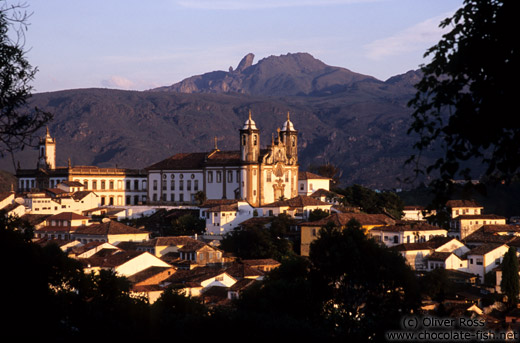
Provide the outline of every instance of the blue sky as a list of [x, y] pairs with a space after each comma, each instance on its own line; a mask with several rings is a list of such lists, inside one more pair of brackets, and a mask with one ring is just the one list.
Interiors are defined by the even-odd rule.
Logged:
[[423, 58], [424, 52], [441, 38], [442, 32], [438, 26], [441, 20], [452, 15], [462, 4], [463, 0], [213, 0], [95, 0], [81, 1], [59, 0], [27, 0], [28, 11], [32, 12], [26, 37], [27, 59], [39, 70], [33, 83], [35, 93], [67, 89], [96, 87], [141, 90], [173, 84], [187, 77], [215, 70], [227, 70], [231, 66], [236, 67], [242, 57], [251, 52], [255, 55], [255, 63], [264, 57], [300, 52], [307, 52], [329, 65], [342, 67], [383, 80], [418, 67], [428, 61]]

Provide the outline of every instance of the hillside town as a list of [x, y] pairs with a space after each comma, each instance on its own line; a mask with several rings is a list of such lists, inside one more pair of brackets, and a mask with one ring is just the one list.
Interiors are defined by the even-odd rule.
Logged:
[[[245, 289], [261, 281], [282, 262], [273, 258], [257, 259], [241, 259], [221, 248], [221, 241], [236, 230], [254, 225], [268, 228], [276, 217], [283, 215], [291, 219], [290, 236], [282, 238], [291, 241], [300, 256], [308, 257], [313, 242], [320, 237], [320, 230], [328, 225], [344, 229], [353, 219], [359, 223], [368, 237], [401, 255], [412, 270], [419, 276], [442, 269], [456, 290], [440, 299], [422, 298], [422, 311], [433, 314], [441, 306], [448, 316], [466, 315], [483, 319], [491, 325], [514, 325], [520, 318], [520, 310], [505, 311], [501, 286], [503, 257], [510, 248], [520, 251], [520, 226], [499, 215], [487, 214], [483, 206], [472, 200], [453, 199], [444, 204], [451, 217], [447, 228], [428, 223], [429, 213], [419, 206], [406, 206], [399, 219], [386, 213], [372, 214], [364, 213], [359, 209], [345, 206], [343, 196], [331, 190], [331, 178], [298, 169], [297, 132], [289, 116], [264, 150], [260, 148], [260, 132], [250, 114], [239, 133], [240, 151], [219, 151], [217, 139], [212, 150], [204, 153], [184, 153], [171, 156], [142, 170], [72, 165], [71, 161], [64, 167], [56, 165], [57, 143], [48, 130], [40, 140], [38, 161], [35, 169], [17, 169], [18, 189], [1, 194], [0, 207], [8, 216], [18, 217], [28, 222], [34, 229], [33, 241], [40, 245], [57, 244], [68, 256], [81, 262], [86, 273], [109, 270], [130, 280], [132, 294], [154, 304], [168, 287], [176, 286], [187, 296], [199, 298], [206, 304], [216, 306], [225, 304], [239, 298]], [[164, 235], [158, 222], [187, 214], [196, 217], [204, 226], [202, 232], [191, 235]], [[313, 218], [312, 213], [322, 213], [319, 219]]]

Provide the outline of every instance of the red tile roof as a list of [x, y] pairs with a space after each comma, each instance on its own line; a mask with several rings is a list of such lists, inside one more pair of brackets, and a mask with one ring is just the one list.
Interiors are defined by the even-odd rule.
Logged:
[[300, 195], [293, 198], [286, 200], [281, 200], [268, 204], [262, 206], [264, 207], [285, 207], [287, 206], [293, 208], [299, 208], [307, 206], [331, 206], [331, 204], [312, 197], [303, 195]]
[[240, 157], [240, 151], [222, 151], [218, 150], [210, 153], [205, 152], [191, 153], [179, 153], [145, 168], [147, 170], [186, 170], [201, 169], [205, 166], [226, 166], [230, 165], [237, 166], [241, 164]]
[[445, 206], [453, 208], [456, 207], [483, 207], [476, 202], [477, 201], [471, 200], [448, 200]]
[[326, 225], [330, 222], [337, 226], [341, 227], [346, 226], [349, 221], [353, 219], [357, 220], [362, 225], [386, 225], [395, 223], [395, 220], [386, 215], [382, 214], [376, 214], [354, 213], [334, 213], [334, 214], [314, 222], [306, 222], [298, 224], [300, 226], [316, 226], [321, 227]]
[[129, 234], [133, 234], [146, 233], [148, 232], [138, 229], [134, 228], [118, 222], [112, 220], [103, 223], [90, 225], [91, 226], [81, 227], [74, 233], [78, 234], [95, 235], [108, 235]]
[[318, 179], [326, 179], [330, 180], [330, 178], [318, 175], [310, 172], [304, 171], [299, 171], [298, 174], [298, 180]]

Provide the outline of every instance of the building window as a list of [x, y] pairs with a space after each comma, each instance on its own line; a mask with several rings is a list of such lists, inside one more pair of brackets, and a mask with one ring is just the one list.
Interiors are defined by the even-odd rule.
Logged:
[[184, 190], [184, 185], [183, 180], [179, 180], [179, 190], [182, 191]]
[[88, 190], [88, 180], [84, 180], [83, 184], [86, 190], [87, 188]]
[[175, 200], [175, 194], [173, 193], [171, 193], [171, 201], [174, 202]]
[[233, 181], [233, 173], [232, 171], [228, 171], [228, 183], [232, 183]]
[[134, 190], [138, 190], [139, 188], [139, 180], [134, 180]]
[[222, 172], [218, 171], [216, 173], [216, 181], [217, 183], [221, 183], [222, 181]]
[[102, 180], [101, 183], [101, 188], [103, 191], [106, 187], [105, 180]]
[[127, 180], [126, 183], [126, 190], [130, 190], [131, 188], [131, 181]]
[[184, 201], [184, 198], [183, 193], [180, 193], [179, 196], [179, 201], [182, 202]]
[[191, 182], [191, 180], [187, 180], [187, 191], [191, 191], [192, 180]]
[[258, 137], [259, 136], [255, 135], [253, 137], [253, 145], [256, 146], [258, 142]]
[[199, 182], [198, 180], [194, 180], [194, 191], [198, 191], [199, 189]]
[[109, 183], [109, 187], [111, 187], [108, 189], [113, 190], [114, 188], [114, 181], [111, 180]]
[[175, 181], [173, 178], [171, 181], [170, 187], [171, 191], [174, 191], [175, 189]]
[[153, 190], [157, 190], [157, 180], [154, 180], [153, 183]]
[[212, 171], [208, 171], [207, 178], [208, 178], [207, 182], [210, 183], [214, 182], [213, 181], [213, 173]]
[[266, 171], [266, 180], [267, 182], [271, 182], [272, 179], [270, 178], [272, 178], [271, 173], [272, 175], [271, 171]]
[[246, 145], [246, 141], [247, 141], [246, 135], [243, 135], [242, 138], [242, 145], [245, 146]]

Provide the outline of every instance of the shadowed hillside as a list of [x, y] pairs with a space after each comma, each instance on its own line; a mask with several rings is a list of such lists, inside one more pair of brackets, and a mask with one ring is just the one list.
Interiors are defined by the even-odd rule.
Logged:
[[[170, 87], [141, 92], [104, 89], [79, 89], [37, 94], [32, 97], [31, 104], [53, 113], [56, 117], [49, 127], [51, 134], [57, 138], [57, 165], [66, 165], [69, 156], [74, 165], [89, 164], [104, 166], [143, 168], [178, 152], [208, 151], [213, 148], [216, 135], [219, 149], [239, 149], [238, 131], [251, 109], [254, 119], [261, 130], [261, 146], [271, 142], [271, 135], [284, 123], [288, 110], [299, 134], [300, 164], [303, 171], [313, 164], [333, 163], [342, 170], [341, 180], [344, 185], [356, 183], [373, 188], [405, 187], [395, 179], [406, 176], [403, 163], [412, 153], [413, 139], [406, 134], [411, 111], [406, 104], [415, 91], [412, 85], [421, 77], [414, 70], [383, 82], [371, 77], [354, 73], [342, 68], [330, 67], [306, 54], [290, 54], [284, 56], [267, 58], [253, 66], [251, 56], [244, 58], [235, 72], [224, 72], [224, 79], [232, 74], [242, 74], [240, 88], [248, 90], [240, 93], [220, 90], [192, 90], [185, 94]], [[27, 149], [15, 156], [23, 168], [34, 167], [38, 153], [34, 150]], [[291, 87], [282, 86], [284, 78], [294, 79], [299, 74], [303, 81]], [[4, 158], [1, 168], [12, 171], [12, 163]], [[265, 75], [260, 80], [253, 75]]]

